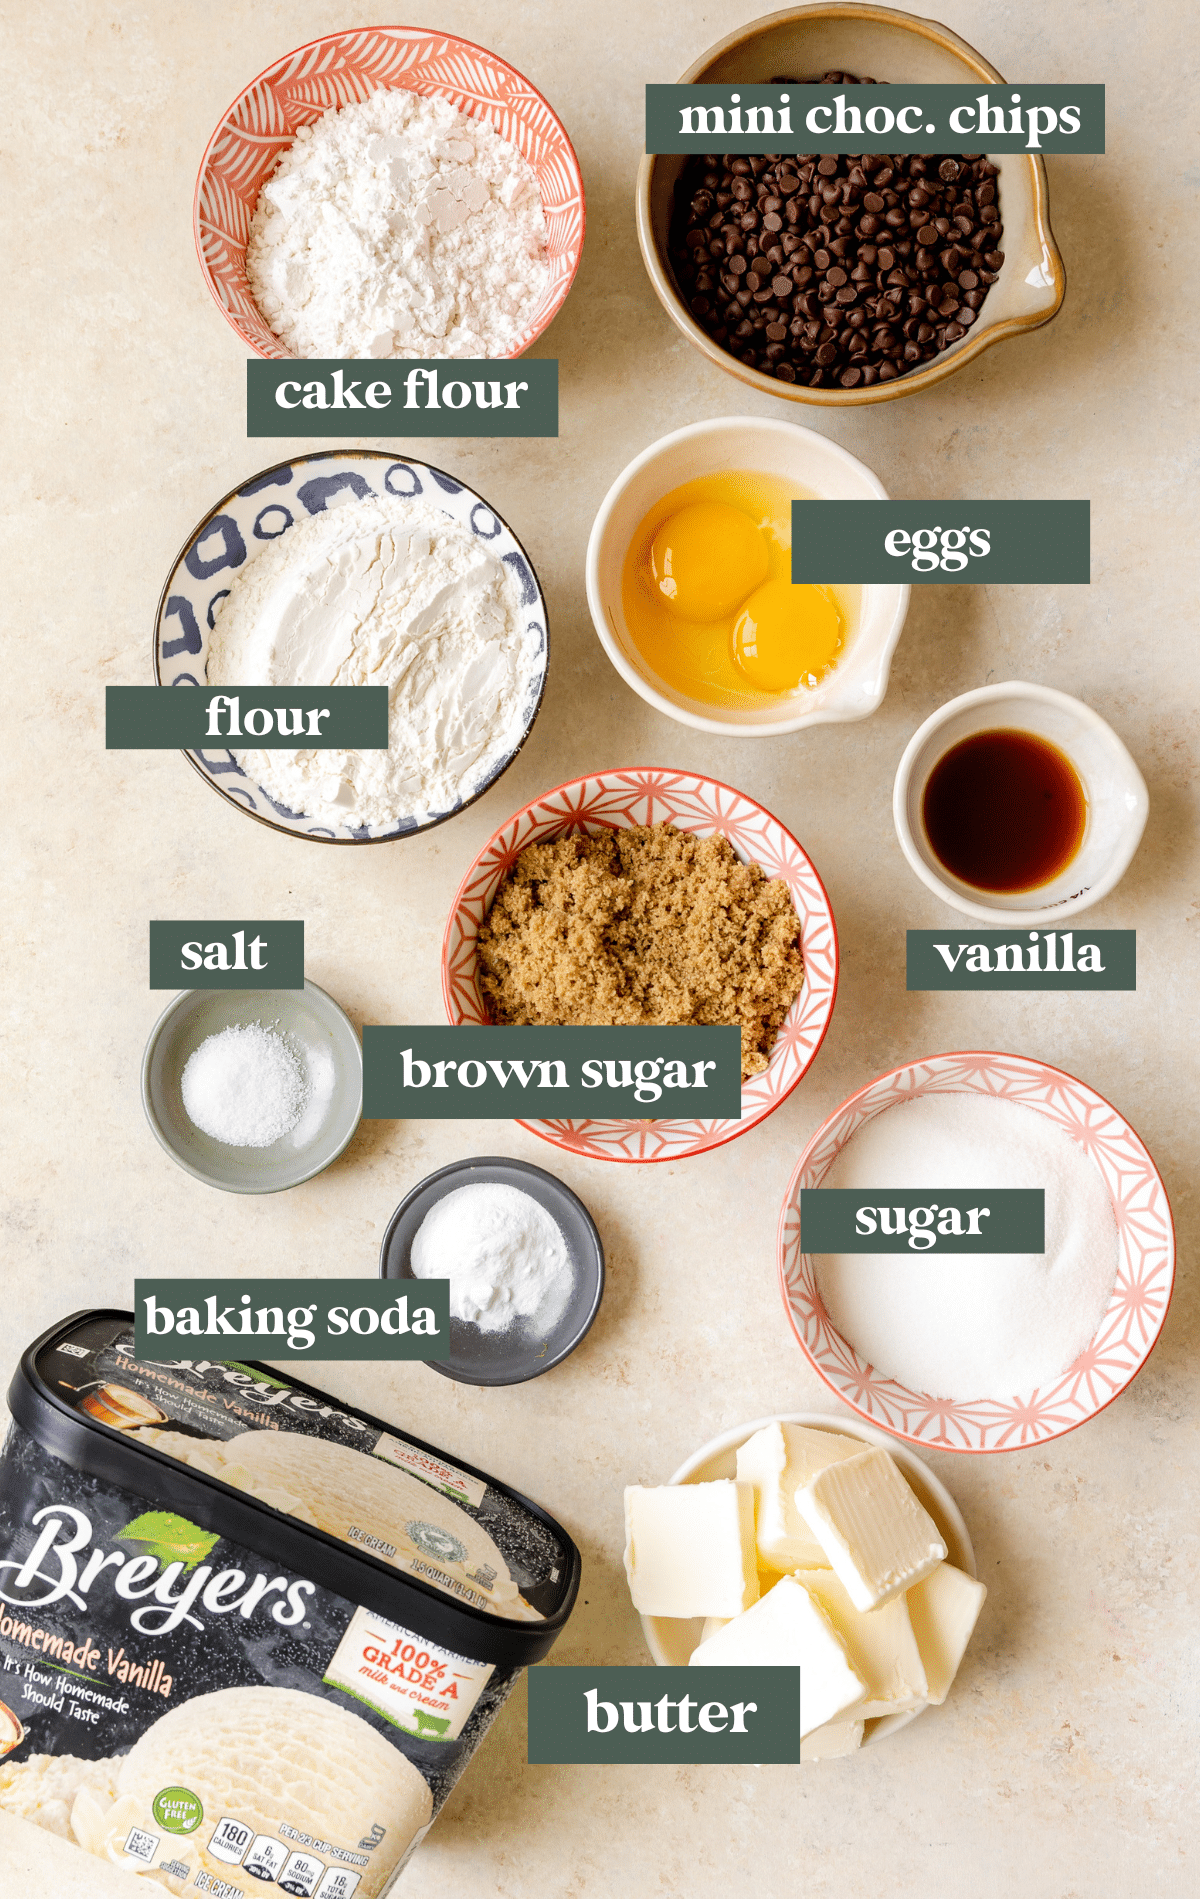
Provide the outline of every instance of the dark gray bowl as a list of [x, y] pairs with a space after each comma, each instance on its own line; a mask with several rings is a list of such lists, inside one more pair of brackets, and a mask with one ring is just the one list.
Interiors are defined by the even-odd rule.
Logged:
[[535, 1337], [519, 1323], [489, 1335], [473, 1325], [450, 1318], [450, 1356], [445, 1360], [427, 1361], [433, 1369], [457, 1381], [476, 1385], [501, 1386], [527, 1381], [560, 1364], [583, 1339], [595, 1319], [603, 1295], [605, 1271], [603, 1246], [593, 1218], [578, 1197], [553, 1175], [529, 1163], [502, 1157], [479, 1157], [456, 1162], [428, 1176], [404, 1198], [391, 1218], [381, 1246], [380, 1277], [413, 1280], [409, 1253], [416, 1234], [435, 1202], [466, 1184], [495, 1183], [511, 1186], [530, 1195], [555, 1219], [563, 1234], [574, 1277], [573, 1290], [560, 1320], [545, 1338]]

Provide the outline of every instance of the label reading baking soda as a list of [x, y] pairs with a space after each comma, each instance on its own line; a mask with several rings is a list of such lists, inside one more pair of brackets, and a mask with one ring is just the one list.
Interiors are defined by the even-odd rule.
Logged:
[[1090, 502], [1086, 500], [799, 500], [792, 503], [792, 579], [794, 583], [963, 585], [1010, 584], [1088, 584], [1090, 580]]
[[367, 1703], [387, 1721], [415, 1739], [446, 1743], [456, 1739], [494, 1671], [493, 1665], [476, 1662], [431, 1642], [405, 1627], [360, 1607], [356, 1612], [324, 1675], [325, 1683]]

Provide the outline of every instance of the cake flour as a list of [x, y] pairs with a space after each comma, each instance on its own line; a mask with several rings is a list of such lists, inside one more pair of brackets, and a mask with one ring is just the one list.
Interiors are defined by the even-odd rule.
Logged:
[[216, 615], [207, 658], [207, 682], [213, 685], [386, 685], [389, 692], [389, 750], [248, 750], [235, 753], [242, 768], [279, 806], [329, 826], [389, 830], [408, 817], [419, 823], [454, 809], [479, 788], [522, 740], [541, 634], [521, 610], [518, 585], [509, 570], [470, 529], [425, 501], [376, 498], [337, 506], [298, 523], [239, 571]]
[[445, 101], [402, 90], [379, 90], [368, 100], [331, 111], [299, 131], [260, 195], [250, 229], [245, 266], [252, 293], [269, 326], [292, 353], [301, 358], [502, 357], [516, 353], [549, 280], [546, 227], [536, 178], [527, 160], [484, 119], [461, 116]]

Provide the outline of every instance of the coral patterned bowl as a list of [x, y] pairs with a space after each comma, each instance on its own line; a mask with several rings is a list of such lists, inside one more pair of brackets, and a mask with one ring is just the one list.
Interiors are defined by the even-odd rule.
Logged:
[[[1022, 1449], [1062, 1436], [1104, 1410], [1133, 1380], [1150, 1355], [1163, 1326], [1173, 1286], [1175, 1245], [1172, 1219], [1164, 1184], [1144, 1144], [1109, 1102], [1081, 1081], [1038, 1060], [997, 1052], [958, 1052], [931, 1056], [883, 1075], [850, 1097], [818, 1129], [799, 1158], [783, 1203], [778, 1239], [779, 1278], [785, 1307], [801, 1348], [826, 1385], [864, 1419], [913, 1444], [955, 1452], [982, 1453]], [[818, 1295], [812, 1258], [800, 1251], [799, 1191], [820, 1185], [843, 1147], [866, 1120], [922, 1094], [975, 1092], [1007, 1099], [1041, 1113], [1075, 1139], [1095, 1161], [1110, 1191], [1118, 1228], [1119, 1254], [1116, 1281], [1107, 1312], [1092, 1342], [1068, 1370], [1046, 1387], [1005, 1400], [944, 1399], [917, 1392], [875, 1372], [831, 1325]]]
[[365, 99], [378, 90], [402, 89], [445, 99], [462, 114], [489, 119], [498, 133], [518, 147], [537, 177], [548, 234], [549, 282], [528, 329], [510, 354], [517, 356], [540, 336], [564, 302], [581, 257], [585, 222], [584, 195], [579, 165], [567, 133], [546, 100], [521, 74], [492, 52], [452, 35], [390, 25], [325, 35], [276, 60], [239, 94], [212, 135], [201, 161], [193, 209], [194, 235], [204, 279], [220, 310], [243, 341], [259, 356], [284, 361], [290, 355], [264, 321], [249, 289], [244, 262], [250, 224], [261, 190], [297, 131], [332, 109]]
[[639, 767], [596, 773], [554, 788], [517, 813], [495, 834], [468, 871], [452, 906], [443, 943], [443, 998], [450, 1023], [482, 1025], [490, 1020], [477, 980], [477, 935], [503, 877], [526, 846], [576, 831], [591, 833], [668, 822], [696, 836], [723, 835], [743, 861], [758, 864], [768, 877], [784, 878], [800, 920], [805, 981], [780, 1030], [767, 1069], [744, 1084], [740, 1120], [530, 1120], [520, 1125], [563, 1149], [591, 1158], [623, 1162], [671, 1161], [715, 1149], [759, 1124], [788, 1097], [814, 1060], [832, 1015], [838, 980], [838, 948], [835, 924], [826, 891], [810, 859], [789, 831], [753, 799], [713, 779], [682, 771]]

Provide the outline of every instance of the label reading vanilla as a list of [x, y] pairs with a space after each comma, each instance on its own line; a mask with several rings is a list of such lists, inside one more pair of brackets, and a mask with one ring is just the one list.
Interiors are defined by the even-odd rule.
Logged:
[[463, 1502], [477, 1510], [486, 1496], [487, 1484], [432, 1454], [383, 1433], [373, 1448], [373, 1455], [404, 1470], [459, 1502]]
[[353, 1617], [326, 1670], [324, 1682], [366, 1702], [394, 1726], [417, 1739], [439, 1742], [457, 1739], [494, 1670], [493, 1665], [478, 1663], [427, 1641], [414, 1632], [360, 1606]]

